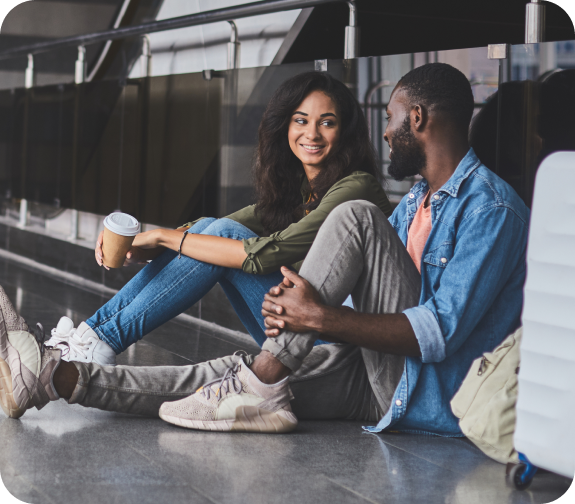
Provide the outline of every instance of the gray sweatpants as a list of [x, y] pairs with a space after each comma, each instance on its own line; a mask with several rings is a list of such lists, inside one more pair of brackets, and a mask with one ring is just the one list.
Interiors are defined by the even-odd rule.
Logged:
[[[342, 204], [332, 211], [322, 226], [305, 260], [300, 272], [318, 291], [324, 303], [339, 307], [351, 292], [356, 311], [368, 313], [398, 313], [418, 304], [421, 284], [420, 276], [401, 240], [378, 207], [365, 201], [353, 201]], [[403, 372], [405, 358], [343, 344], [312, 345], [319, 335], [312, 333], [300, 334], [284, 331], [280, 336], [266, 341], [263, 346], [294, 372], [289, 382], [295, 397], [291, 404], [298, 419], [349, 419], [378, 421], [388, 409], [394, 392]], [[157, 416], [161, 404], [166, 401], [173, 401], [189, 396], [205, 383], [222, 376], [226, 369], [240, 357], [230, 356], [195, 365], [158, 367], [110, 366], [75, 363], [81, 376], [69, 402], [106, 410], [153, 416]]]

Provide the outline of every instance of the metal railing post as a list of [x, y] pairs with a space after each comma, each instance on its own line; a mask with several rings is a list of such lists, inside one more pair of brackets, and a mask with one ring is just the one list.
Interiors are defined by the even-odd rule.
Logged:
[[71, 212], [70, 229], [70, 234], [68, 238], [69, 241], [73, 241], [78, 239], [79, 235], [79, 211], [72, 208]]
[[75, 84], [81, 84], [85, 81], [86, 69], [85, 53], [86, 51], [84, 46], [78, 46], [78, 58], [75, 64]]
[[228, 21], [231, 27], [231, 34], [230, 41], [227, 45], [228, 49], [227, 64], [227, 70], [239, 68], [240, 64], [240, 59], [241, 45], [238, 39], [238, 32], [236, 24], [232, 19]]
[[345, 31], [344, 59], [353, 59], [359, 57], [359, 28], [357, 25], [357, 15], [355, 1], [348, 1], [349, 9], [350, 9], [349, 26], [346, 26]]
[[[25, 198], [26, 193], [25, 188], [28, 158], [27, 154], [28, 138], [28, 119], [30, 103], [30, 90], [26, 94], [24, 106], [24, 118], [22, 148], [21, 173], [21, 197], [19, 221], [18, 226], [22, 228], [28, 225], [28, 202]], [[27, 54], [28, 64], [25, 73], [25, 87], [28, 91], [33, 88], [35, 79], [34, 70], [34, 58], [33, 54]]]
[[24, 198], [22, 198], [20, 202], [20, 209], [18, 227], [21, 228], [25, 228], [28, 224], [28, 201]]
[[28, 54], [28, 65], [25, 71], [25, 88], [28, 89], [32, 88], [34, 85], [34, 58], [32, 54]]
[[543, 42], [545, 37], [545, 7], [540, 0], [531, 0], [531, 2], [526, 4], [526, 14], [525, 37], [525, 43], [536, 43]]
[[152, 62], [151, 43], [149, 35], [143, 35], [142, 60], [143, 66], [142, 77], [151, 77], [152, 73]]
[[[79, 85], [85, 82], [86, 73], [85, 46], [78, 46], [78, 58], [75, 64], [75, 83]], [[72, 207], [70, 217], [70, 233], [68, 240], [73, 241], [79, 238], [79, 211]], [[76, 188], [75, 185], [76, 179], [75, 175], [76, 167], [75, 164], [72, 178], [73, 182], [73, 191], [75, 192]], [[75, 134], [74, 138], [75, 146], [76, 147], [77, 138]], [[74, 148], [74, 156], [77, 156], [76, 148]], [[75, 129], [77, 128], [77, 124], [75, 124]], [[81, 91], [77, 90], [77, 94]], [[75, 200], [73, 205], [75, 207]]]

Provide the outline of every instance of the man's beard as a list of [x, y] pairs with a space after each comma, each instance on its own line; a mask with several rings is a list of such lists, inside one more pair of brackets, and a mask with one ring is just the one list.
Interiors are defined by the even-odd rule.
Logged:
[[408, 115], [399, 130], [390, 138], [392, 147], [392, 153], [390, 157], [390, 163], [388, 167], [388, 174], [395, 180], [400, 181], [412, 176], [419, 174], [426, 167], [426, 155], [420, 143], [418, 142], [410, 128], [410, 118]]

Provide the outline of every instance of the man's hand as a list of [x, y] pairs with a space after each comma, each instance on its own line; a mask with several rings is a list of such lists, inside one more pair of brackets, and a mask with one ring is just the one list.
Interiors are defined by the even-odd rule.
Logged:
[[262, 314], [265, 318], [266, 336], [275, 337], [279, 335], [281, 330], [285, 329], [296, 332], [318, 331], [321, 325], [324, 306], [318, 293], [308, 281], [286, 267], [282, 267], [281, 271], [284, 276], [282, 284], [273, 288], [265, 295], [262, 307]]

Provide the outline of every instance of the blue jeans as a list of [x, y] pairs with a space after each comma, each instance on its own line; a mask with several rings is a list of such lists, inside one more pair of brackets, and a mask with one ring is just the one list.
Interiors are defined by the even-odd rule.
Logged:
[[[176, 251], [168, 250], [146, 266], [107, 303], [85, 322], [118, 354], [147, 334], [192, 306], [202, 298], [216, 283], [220, 284], [243, 324], [257, 343], [262, 346], [266, 339], [264, 322], [261, 310], [264, 294], [284, 279], [280, 271], [265, 275], [255, 275], [246, 273], [241, 270], [208, 264], [183, 255], [179, 260]], [[195, 224], [190, 231], [195, 234], [214, 235], [239, 240], [258, 236], [244, 226], [230, 219], [206, 218]]]

